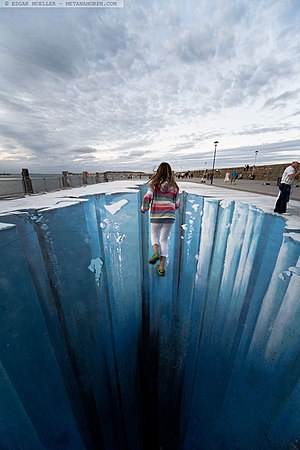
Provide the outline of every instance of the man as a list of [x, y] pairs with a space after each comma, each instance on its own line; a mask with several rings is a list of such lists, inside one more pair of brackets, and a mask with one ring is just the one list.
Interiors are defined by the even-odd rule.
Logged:
[[279, 187], [280, 192], [276, 202], [274, 212], [281, 214], [287, 214], [286, 212], [287, 208], [287, 204], [289, 200], [291, 188], [295, 178], [300, 174], [298, 167], [299, 163], [297, 161], [293, 161], [290, 166], [289, 166], [284, 170]]
[[231, 183], [236, 184], [236, 180], [238, 176], [238, 174], [236, 170], [235, 169], [231, 172], [231, 176], [230, 179]]

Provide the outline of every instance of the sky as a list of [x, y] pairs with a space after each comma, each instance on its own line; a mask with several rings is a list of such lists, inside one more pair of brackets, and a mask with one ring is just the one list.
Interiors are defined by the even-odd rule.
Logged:
[[168, 161], [175, 170], [211, 168], [217, 140], [216, 168], [252, 165], [257, 151], [256, 165], [300, 160], [300, 0], [184, 0], [124, 0], [123, 8], [1, 8], [0, 21], [0, 171], [16, 173], [27, 167], [32, 173], [59, 173], [63, 170], [76, 171], [136, 170], [153, 171], [161, 161]]

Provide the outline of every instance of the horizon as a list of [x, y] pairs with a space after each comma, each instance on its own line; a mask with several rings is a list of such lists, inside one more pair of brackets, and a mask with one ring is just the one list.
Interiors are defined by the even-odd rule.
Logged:
[[[156, 171], [154, 170], [150, 171], [134, 170], [130, 170], [112, 170], [104, 171], [94, 170], [88, 171], [88, 175], [94, 175], [98, 172], [100, 174], [107, 172], [108, 173], [122, 173], [143, 174], [147, 175]], [[31, 172], [29, 169], [29, 176], [42, 175], [57, 175], [61, 176], [64, 170], [56, 172]], [[202, 168], [189, 168], [181, 170], [181, 169], [177, 170], [173, 170], [173, 172], [185, 172], [189, 171], [192, 172], [203, 171], [207, 169], [212, 170], [213, 169], [206, 166]], [[214, 171], [233, 168], [239, 169], [243, 169], [246, 165], [228, 165], [221, 167], [215, 167]], [[289, 165], [293, 161], [289, 162], [284, 162], [265, 164], [254, 164], [256, 168], [267, 166]], [[0, 176], [7, 175], [17, 175], [21, 176], [21, 169], [20, 172], [0, 172]], [[68, 171], [69, 175], [81, 176], [85, 170], [77, 172]], [[254, 165], [249, 164], [250, 170]]]

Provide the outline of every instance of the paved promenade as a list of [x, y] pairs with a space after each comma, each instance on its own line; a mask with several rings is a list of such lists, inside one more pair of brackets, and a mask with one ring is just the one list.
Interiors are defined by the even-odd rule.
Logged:
[[[228, 183], [224, 183], [223, 179], [219, 179], [215, 178], [213, 181], [213, 185], [219, 187], [239, 191], [246, 191], [248, 192], [262, 194], [274, 197], [277, 197], [279, 192], [278, 186], [277, 186], [275, 181], [266, 182], [262, 181], [242, 180], [238, 180], [235, 185]], [[296, 200], [300, 201], [300, 183], [298, 180], [292, 190], [291, 196], [291, 200]], [[194, 182], [200, 183], [200, 178], [195, 178], [192, 180], [186, 180]], [[264, 183], [270, 183], [269, 185], [265, 185]], [[207, 182], [206, 185], [210, 185], [211, 184]]]

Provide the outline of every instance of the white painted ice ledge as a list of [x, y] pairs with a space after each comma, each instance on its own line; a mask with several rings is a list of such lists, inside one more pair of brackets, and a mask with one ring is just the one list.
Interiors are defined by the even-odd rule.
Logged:
[[[125, 180], [105, 183], [101, 183], [79, 188], [67, 189], [66, 190], [30, 196], [23, 198], [11, 200], [4, 200], [0, 201], [0, 214], [15, 211], [22, 211], [30, 209], [40, 209], [64, 207], [77, 202], [84, 201], [83, 196], [104, 193], [108, 195], [115, 193], [138, 191], [138, 185], [146, 184], [144, 180]], [[254, 205], [267, 213], [273, 213], [275, 198], [260, 194], [222, 188], [210, 185], [206, 185], [189, 182], [178, 182], [181, 191], [185, 191], [189, 193], [225, 200], [232, 200], [243, 203]], [[286, 230], [296, 231], [300, 230], [300, 201], [291, 200], [289, 204], [293, 211], [293, 215], [282, 217], [286, 221]]]

